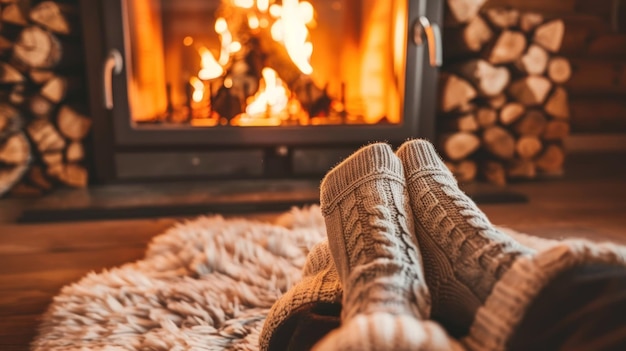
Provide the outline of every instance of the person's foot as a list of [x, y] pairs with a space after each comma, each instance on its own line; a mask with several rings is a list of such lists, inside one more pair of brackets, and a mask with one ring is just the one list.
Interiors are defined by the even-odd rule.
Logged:
[[341, 326], [329, 334], [315, 346], [314, 350], [450, 350], [458, 347], [437, 324], [423, 320], [428, 318], [430, 313], [430, 298], [422, 270], [422, 262], [413, 234], [413, 222], [410, 215], [404, 175], [401, 163], [388, 144], [374, 144], [363, 148], [336, 167], [326, 176], [321, 185], [321, 205], [326, 224], [330, 250], [344, 291], [342, 302]]
[[433, 303], [433, 318], [441, 322], [451, 334], [458, 337], [467, 334], [477, 310], [485, 301], [491, 292], [495, 284], [512, 265], [518, 257], [531, 255], [533, 251], [520, 245], [508, 236], [495, 229], [484, 214], [468, 196], [458, 188], [456, 180], [437, 154], [432, 144], [424, 140], [415, 140], [404, 143], [396, 153], [403, 163], [415, 226], [415, 232], [424, 260], [424, 268]]

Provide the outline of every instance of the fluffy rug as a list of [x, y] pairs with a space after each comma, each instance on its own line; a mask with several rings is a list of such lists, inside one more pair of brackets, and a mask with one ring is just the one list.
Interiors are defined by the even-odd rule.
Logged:
[[[275, 300], [299, 280], [306, 255], [311, 247], [325, 237], [324, 224], [318, 206], [305, 209], [294, 209], [281, 217], [273, 224], [240, 219], [225, 219], [219, 216], [203, 217], [175, 226], [152, 241], [143, 260], [99, 273], [92, 273], [76, 283], [65, 287], [54, 299], [40, 326], [39, 333], [32, 346], [34, 350], [256, 350], [260, 331], [267, 313]], [[534, 246], [549, 244], [544, 240], [522, 236], [519, 240]]]

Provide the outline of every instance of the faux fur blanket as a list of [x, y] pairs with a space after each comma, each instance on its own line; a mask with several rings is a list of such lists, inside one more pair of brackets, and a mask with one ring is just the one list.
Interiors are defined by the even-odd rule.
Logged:
[[[92, 273], [76, 283], [63, 288], [43, 317], [38, 336], [33, 343], [33, 350], [227, 350], [256, 350], [260, 331], [266, 315], [275, 300], [301, 278], [301, 269], [310, 248], [325, 237], [324, 223], [318, 206], [305, 209], [294, 209], [281, 217], [273, 224], [240, 219], [225, 219], [219, 216], [203, 217], [177, 225], [152, 241], [143, 260], [99, 273]], [[551, 242], [517, 235], [517, 239], [533, 246], [544, 246]]]

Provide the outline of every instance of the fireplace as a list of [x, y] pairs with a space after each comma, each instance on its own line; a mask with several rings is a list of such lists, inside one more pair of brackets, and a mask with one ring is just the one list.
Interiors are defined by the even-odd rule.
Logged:
[[92, 89], [90, 101], [94, 125], [95, 179], [101, 182], [110, 182], [164, 179], [300, 177], [318, 176], [362, 144], [378, 139], [396, 143], [410, 137], [432, 138], [433, 134], [436, 85], [436, 71], [433, 67], [441, 53], [433, 40], [429, 51], [420, 41], [439, 38], [436, 24], [442, 15], [440, 1], [310, 0], [103, 0], [95, 2], [83, 0], [89, 83]]

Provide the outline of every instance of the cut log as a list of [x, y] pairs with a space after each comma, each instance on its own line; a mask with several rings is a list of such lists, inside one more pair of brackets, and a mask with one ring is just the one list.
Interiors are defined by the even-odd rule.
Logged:
[[568, 122], [556, 120], [548, 122], [545, 128], [544, 132], [542, 136], [543, 139], [549, 141], [559, 141], [565, 139], [569, 135], [570, 131], [570, 126]]
[[42, 88], [40, 92], [41, 96], [45, 97], [45, 98], [54, 103], [58, 103], [62, 101], [65, 96], [67, 89], [67, 80], [62, 77], [57, 76], [47, 81], [47, 82]]
[[493, 45], [486, 49], [485, 56], [490, 63], [495, 64], [501, 64], [514, 62], [522, 56], [527, 44], [526, 37], [520, 32], [508, 30], [504, 30], [497, 38]]
[[439, 87], [440, 91], [440, 110], [443, 112], [449, 112], [465, 105], [476, 96], [476, 90], [466, 81], [455, 75], [449, 74], [441, 74]]
[[448, 167], [459, 183], [468, 183], [474, 181], [477, 175], [478, 168], [476, 162], [472, 160], [464, 160], [458, 163], [447, 163]]
[[515, 62], [515, 66], [522, 72], [532, 75], [541, 75], [545, 72], [548, 65], [549, 55], [546, 50], [539, 46], [534, 44], [531, 44], [526, 52], [520, 59]]
[[55, 76], [47, 81], [42, 87], [40, 93], [42, 96], [51, 101], [58, 104], [74, 91], [75, 91], [82, 85], [78, 77], [69, 77]]
[[492, 25], [498, 28], [505, 29], [518, 26], [520, 18], [520, 13], [518, 10], [509, 8], [496, 7], [485, 10], [485, 16], [489, 21]]
[[570, 115], [569, 105], [568, 100], [568, 95], [565, 89], [561, 87], [557, 87], [552, 94], [548, 99], [545, 106], [545, 110], [548, 114], [557, 119], [568, 119]]
[[29, 171], [27, 177], [30, 182], [39, 188], [43, 190], [51, 190], [53, 186], [51, 182], [47, 179], [41, 166], [32, 166]]
[[57, 124], [62, 134], [71, 140], [78, 141], [84, 139], [89, 132], [92, 123], [89, 118], [79, 113], [71, 107], [64, 105], [59, 111], [57, 120]]
[[531, 159], [538, 155], [541, 151], [543, 147], [542, 143], [540, 139], [534, 136], [523, 136], [518, 139], [516, 143], [515, 150], [518, 156], [522, 159]]
[[18, 39], [15, 45], [13, 54], [15, 59], [31, 68], [51, 68], [56, 66], [61, 60], [63, 54], [61, 45], [58, 39], [51, 33], [37, 26], [32, 26], [23, 30]]
[[12, 165], [19, 165], [24, 164], [29, 162], [30, 158], [30, 146], [27, 139], [23, 133], [17, 133], [8, 138], [4, 143], [0, 144], [0, 162], [5, 164]]
[[470, 113], [471, 114], [465, 114], [458, 117], [448, 119], [445, 123], [445, 129], [453, 132], [458, 131], [471, 132], [476, 131], [480, 128], [476, 120], [475, 115]]
[[536, 169], [535, 165], [532, 161], [528, 160], [512, 160], [507, 166], [506, 170], [508, 178], [515, 179], [534, 179], [536, 176]]
[[486, 0], [447, 0], [448, 12], [456, 23], [464, 23], [476, 17], [477, 17], [479, 11], [485, 2]]
[[52, 152], [48, 152], [41, 155], [42, 160], [47, 167], [49, 169], [53, 169], [62, 166], [63, 162], [63, 153], [60, 151], [54, 151]]
[[28, 169], [28, 164], [23, 164], [18, 166], [7, 168], [0, 168], [0, 196], [4, 195], [11, 189], [21, 180]]
[[442, 136], [441, 141], [441, 149], [446, 157], [450, 160], [457, 161], [464, 159], [476, 151], [480, 145], [480, 139], [474, 134], [466, 132], [460, 132]]
[[496, 124], [497, 120], [497, 113], [494, 109], [490, 108], [479, 108], [476, 114], [476, 118], [477, 122], [481, 128], [485, 129], [492, 126]]
[[82, 161], [84, 158], [85, 153], [84, 148], [82, 143], [77, 141], [72, 141], [69, 145], [66, 151], [66, 160], [69, 162], [73, 162], [71, 163]]
[[11, 188], [8, 193], [10, 197], [19, 198], [31, 198], [38, 197], [42, 195], [42, 190], [34, 186], [20, 182]]
[[4, 53], [10, 51], [13, 47], [14, 43], [10, 40], [3, 36], [0, 36], [0, 53]]
[[55, 73], [52, 71], [48, 70], [36, 69], [32, 69], [29, 74], [30, 77], [33, 82], [37, 84], [43, 84], [54, 77], [55, 77]]
[[525, 113], [525, 115], [514, 125], [514, 129], [518, 135], [527, 136], [540, 136], [544, 132], [547, 122], [546, 118], [543, 112], [536, 110], [530, 110]]
[[486, 61], [479, 59], [475, 59], [459, 65], [456, 68], [460, 75], [472, 83], [477, 88], [478, 92], [481, 96], [489, 97], [496, 96], [503, 92], [510, 80], [510, 74], [508, 69], [504, 67], [495, 67]]
[[546, 78], [541, 76], [528, 76], [513, 82], [508, 89], [509, 94], [516, 100], [527, 106], [541, 105], [545, 100], [553, 84]]
[[26, 88], [25, 84], [19, 83], [21, 84], [18, 84], [14, 85], [9, 96], [9, 102], [15, 106], [21, 106], [25, 101], [26, 100], [25, 95]]
[[79, 165], [71, 163], [72, 164], [65, 164], [58, 167], [48, 169], [48, 174], [53, 177], [57, 179], [63, 183], [69, 186], [79, 188], [83, 188], [87, 186], [88, 181], [88, 177], [87, 170], [83, 167]]
[[554, 83], [560, 84], [564, 83], [569, 80], [572, 74], [571, 64], [570, 66], [569, 60], [563, 57], [553, 57], [550, 61], [548, 67], [548, 76]]
[[29, 111], [37, 118], [50, 118], [55, 107], [55, 105], [40, 95], [34, 95], [29, 99], [28, 106]]
[[519, 24], [521, 30], [527, 33], [531, 32], [539, 25], [544, 22], [544, 18], [540, 13], [530, 12], [525, 12], [520, 15], [520, 20]]
[[23, 128], [24, 124], [24, 120], [21, 115], [19, 111], [9, 104], [4, 103], [0, 103], [0, 142], [4, 141], [8, 136], [18, 132]]
[[486, 150], [493, 155], [501, 159], [510, 159], [514, 156], [515, 150], [515, 139], [508, 131], [503, 128], [496, 126], [487, 129], [483, 132], [482, 139], [483, 145]]
[[525, 107], [520, 103], [512, 102], [505, 105], [500, 111], [499, 118], [500, 122], [504, 125], [508, 125], [512, 124], [518, 120], [526, 111]]
[[9, 84], [20, 83], [24, 81], [24, 76], [16, 69], [12, 66], [7, 63], [2, 62], [0, 65], [0, 83]]
[[468, 55], [467, 54], [480, 52], [485, 44], [492, 39], [493, 33], [485, 21], [479, 16], [477, 16], [471, 20], [468, 24], [462, 27], [446, 29], [446, 40], [443, 42], [444, 48], [445, 59]]
[[62, 34], [67, 35], [75, 32], [76, 30], [78, 19], [76, 9], [68, 4], [61, 4], [51, 1], [44, 1], [33, 7], [30, 13], [30, 19], [34, 22], [43, 26], [51, 31]]
[[5, 6], [2, 11], [1, 18], [3, 22], [9, 23], [14, 25], [23, 26], [28, 25], [28, 9], [30, 5], [30, 1], [19, 1]]
[[501, 162], [493, 161], [485, 161], [481, 166], [481, 172], [484, 178], [490, 183], [500, 186], [506, 186], [506, 172], [504, 167]]
[[555, 53], [560, 50], [565, 32], [565, 26], [563, 21], [559, 19], [555, 19], [545, 23], [537, 27], [535, 31], [533, 41], [538, 44], [550, 52]]
[[491, 97], [487, 99], [487, 103], [491, 108], [495, 109], [499, 109], [503, 107], [507, 102], [507, 97], [505, 94], [501, 93], [493, 97]]
[[48, 121], [44, 119], [40, 119], [32, 122], [30, 124], [27, 128], [29, 134], [31, 138], [36, 145], [39, 151], [42, 153], [54, 151], [60, 151], [65, 148], [66, 142], [53, 125]]
[[535, 162], [537, 168], [542, 171], [550, 173], [558, 173], [562, 172], [563, 166], [565, 159], [565, 154], [561, 146], [555, 145], [548, 145], [540, 157]]

